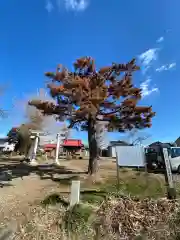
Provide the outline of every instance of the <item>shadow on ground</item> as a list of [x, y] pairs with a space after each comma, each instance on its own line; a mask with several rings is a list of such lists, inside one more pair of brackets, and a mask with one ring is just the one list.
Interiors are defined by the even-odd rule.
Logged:
[[73, 170], [69, 169], [66, 167], [62, 166], [58, 166], [54, 164], [40, 164], [36, 166], [32, 166], [26, 163], [21, 162], [19, 158], [14, 160], [6, 158], [2, 159], [1, 157], [0, 159], [0, 187], [12, 186], [13, 185], [9, 183], [14, 179], [17, 178], [21, 178], [23, 181], [23, 177], [28, 176], [32, 174], [38, 175], [42, 180], [45, 179], [50, 179], [53, 181], [57, 181], [61, 183], [62, 184], [69, 184], [72, 180], [77, 179], [80, 174], [87, 174], [87, 172], [80, 172]]

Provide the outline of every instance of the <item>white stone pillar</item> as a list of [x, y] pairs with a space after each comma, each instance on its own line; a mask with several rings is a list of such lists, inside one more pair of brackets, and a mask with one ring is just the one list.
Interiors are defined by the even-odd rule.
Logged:
[[70, 205], [71, 207], [77, 204], [79, 204], [80, 198], [80, 182], [79, 180], [77, 181], [72, 181], [71, 188], [70, 201]]
[[37, 133], [35, 138], [34, 147], [32, 155], [31, 164], [33, 165], [37, 165], [36, 157], [38, 145], [39, 139], [39, 133]]
[[57, 136], [57, 140], [56, 149], [55, 159], [55, 163], [58, 165], [60, 165], [59, 160], [59, 155], [60, 141], [60, 135], [58, 132]]

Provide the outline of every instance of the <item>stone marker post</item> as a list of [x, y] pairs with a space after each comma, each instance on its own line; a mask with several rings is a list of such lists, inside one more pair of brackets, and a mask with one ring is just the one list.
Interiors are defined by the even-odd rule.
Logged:
[[73, 206], [79, 203], [80, 197], [80, 181], [79, 181], [75, 180], [77, 181], [72, 181], [71, 187], [70, 202], [70, 206]]

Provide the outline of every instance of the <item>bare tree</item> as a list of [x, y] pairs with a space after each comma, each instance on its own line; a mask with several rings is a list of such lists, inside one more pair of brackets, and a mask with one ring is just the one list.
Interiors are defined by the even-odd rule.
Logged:
[[99, 149], [99, 153], [100, 157], [102, 155], [101, 153], [103, 149], [107, 149], [107, 148], [109, 144], [108, 133], [108, 122], [98, 121], [96, 123], [96, 137], [97, 145]]
[[130, 131], [129, 132], [127, 138], [127, 142], [133, 145], [142, 145], [145, 141], [146, 140], [151, 137], [151, 135], [141, 131], [137, 130], [139, 129], [134, 129]]
[[23, 102], [23, 106], [25, 114], [25, 124], [29, 126], [30, 129], [42, 131], [48, 134], [54, 134], [61, 133], [61, 132], [63, 128], [63, 133], [66, 127], [66, 131], [67, 133], [67, 129], [65, 121], [57, 122], [55, 116], [51, 115], [46, 115], [42, 114], [42, 112], [35, 107], [31, 105], [27, 104], [29, 99], [32, 99], [32, 101], [50, 101], [51, 103], [55, 103], [55, 101], [49, 96], [47, 94], [45, 90], [46, 89], [40, 88], [42, 89], [37, 89], [37, 93], [29, 95], [27, 98], [28, 100], [26, 100]]
[[[39, 110], [35, 107], [28, 104], [28, 100], [24, 100], [22, 101], [21, 102], [21, 108], [23, 113], [24, 111], [25, 118], [24, 123], [20, 125], [20, 126], [17, 130], [17, 134], [14, 134], [13, 130], [8, 133], [8, 136], [11, 142], [17, 143], [15, 149], [17, 151], [24, 155], [25, 154], [26, 156], [28, 152], [32, 145], [32, 143], [31, 134], [32, 130], [39, 132], [44, 132], [46, 136], [48, 134], [50, 138], [55, 140], [56, 142], [56, 137], [57, 133], [60, 133], [62, 139], [66, 138], [68, 135], [69, 130], [66, 125], [65, 122], [57, 123], [57, 122], [54, 116], [46, 116]], [[44, 89], [39, 89], [36, 94], [31, 94], [31, 95], [27, 97], [34, 100], [43, 100], [43, 101], [47, 100], [53, 102], [52, 98], [48, 97]], [[43, 135], [40, 139], [40, 142], [43, 143], [45, 138]]]

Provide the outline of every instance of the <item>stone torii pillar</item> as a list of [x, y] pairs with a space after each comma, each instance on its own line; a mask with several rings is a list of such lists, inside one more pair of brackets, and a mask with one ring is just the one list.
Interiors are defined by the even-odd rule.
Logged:
[[32, 165], [37, 165], [36, 157], [38, 145], [39, 139], [39, 133], [36, 133], [35, 140], [34, 141], [32, 153], [30, 161], [31, 166]]
[[59, 151], [60, 145], [61, 135], [59, 132], [57, 135], [57, 139], [56, 150], [55, 159], [55, 163], [58, 165], [60, 165], [59, 158]]

